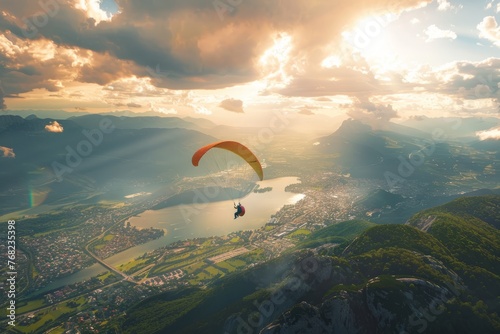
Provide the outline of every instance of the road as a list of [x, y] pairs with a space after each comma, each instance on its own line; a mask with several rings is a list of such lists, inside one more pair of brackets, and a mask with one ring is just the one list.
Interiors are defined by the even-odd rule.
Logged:
[[120, 271], [114, 267], [102, 260], [94, 254], [88, 249], [88, 244], [85, 248], [86, 252], [102, 265], [107, 268], [111, 271], [123, 277], [125, 280], [136, 283], [134, 279], [131, 277]]
[[99, 235], [89, 241], [85, 247], [85, 251], [91, 256], [98, 262], [102, 265], [107, 268], [111, 271], [121, 276], [126, 280], [132, 282], [137, 283], [132, 277], [125, 274], [103, 260], [101, 259], [92, 252], [89, 249], [89, 247], [94, 241], [104, 237], [109, 230], [110, 230], [117, 225], [122, 223], [122, 224], [130, 217], [126, 217], [110, 227]]

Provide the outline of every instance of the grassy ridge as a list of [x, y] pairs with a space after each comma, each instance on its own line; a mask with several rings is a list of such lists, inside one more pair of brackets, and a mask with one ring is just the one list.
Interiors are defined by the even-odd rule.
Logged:
[[314, 232], [309, 235], [307, 239], [297, 245], [297, 248], [312, 248], [331, 243], [342, 243], [351, 240], [364, 231], [371, 227], [376, 226], [376, 224], [363, 220], [353, 220], [338, 223]]
[[414, 227], [402, 225], [380, 225], [371, 228], [354, 240], [344, 251], [344, 255], [348, 256], [357, 255], [382, 248], [394, 247], [431, 255], [441, 260], [449, 260], [453, 254], [438, 240], [430, 235], [420, 231]]
[[460, 198], [444, 205], [421, 212], [410, 219], [408, 224], [417, 227], [422, 220], [432, 217], [433, 222], [427, 232], [445, 245], [458, 260], [472, 266], [478, 266], [490, 271], [496, 275], [500, 275], [500, 232], [497, 227], [500, 223], [500, 196], [496, 195], [472, 197]]
[[435, 209], [443, 212], [447, 212], [464, 217], [475, 217], [491, 225], [498, 230], [500, 227], [500, 195], [488, 195], [484, 196], [466, 197], [456, 199], [449, 203], [443, 205]]

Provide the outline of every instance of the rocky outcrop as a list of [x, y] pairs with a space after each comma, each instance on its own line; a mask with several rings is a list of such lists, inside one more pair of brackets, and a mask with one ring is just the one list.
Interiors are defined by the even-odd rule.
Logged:
[[424, 232], [428, 232], [432, 225], [435, 221], [437, 217], [433, 215], [430, 215], [426, 217], [422, 217], [412, 222], [411, 225], [419, 229]]
[[440, 314], [444, 312], [447, 302], [456, 295], [447, 287], [443, 287], [422, 279], [414, 278], [386, 278], [371, 279], [361, 291], [342, 291], [324, 302], [318, 307], [305, 302], [296, 305], [262, 330], [260, 334], [319, 333], [345, 334], [354, 333], [360, 334], [369, 333], [411, 333], [424, 331], [430, 323], [436, 320]]

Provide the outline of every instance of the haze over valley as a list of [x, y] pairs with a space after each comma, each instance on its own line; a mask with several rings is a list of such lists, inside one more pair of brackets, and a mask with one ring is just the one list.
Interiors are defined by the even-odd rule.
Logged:
[[0, 276], [1, 333], [274, 333], [500, 333], [500, 74], [499, 2], [495, 1], [304, 1], [186, 1], [92, 0], [0, 1]]

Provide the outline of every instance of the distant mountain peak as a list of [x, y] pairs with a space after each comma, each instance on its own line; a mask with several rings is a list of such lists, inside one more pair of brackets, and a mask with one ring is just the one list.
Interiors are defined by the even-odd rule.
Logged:
[[0, 115], [0, 129], [5, 129], [15, 124], [21, 124], [25, 122], [25, 121], [22, 117], [14, 115]]
[[349, 134], [363, 132], [367, 132], [372, 131], [372, 128], [368, 125], [358, 120], [354, 119], [349, 119], [344, 121], [340, 127], [334, 134]]

